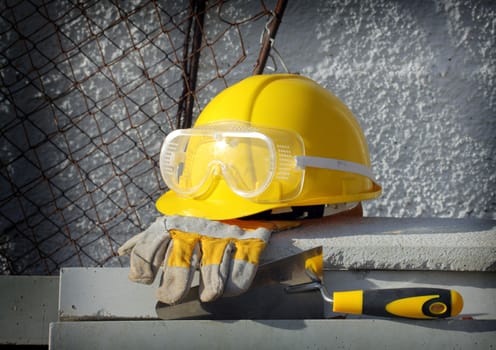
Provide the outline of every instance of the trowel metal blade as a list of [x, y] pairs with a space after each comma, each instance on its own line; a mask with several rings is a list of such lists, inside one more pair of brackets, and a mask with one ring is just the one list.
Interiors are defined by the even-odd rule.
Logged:
[[225, 320], [242, 319], [310, 319], [323, 318], [324, 307], [320, 292], [316, 291], [305, 293], [289, 294], [285, 292], [285, 286], [303, 283], [312, 281], [305, 271], [308, 267], [312, 268], [317, 275], [322, 275], [322, 247], [316, 247], [284, 258], [269, 262], [260, 266], [248, 291], [240, 296], [232, 297], [224, 297], [212, 302], [200, 302], [198, 295], [198, 285], [192, 288], [182, 303], [174, 305], [170, 305], [158, 302], [156, 306], [157, 316], [161, 319], [221, 319]]

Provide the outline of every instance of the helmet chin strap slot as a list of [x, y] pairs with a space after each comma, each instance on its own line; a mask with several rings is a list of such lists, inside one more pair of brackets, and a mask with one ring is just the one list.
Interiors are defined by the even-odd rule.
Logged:
[[279, 208], [271, 210], [264, 211], [259, 213], [244, 217], [241, 219], [254, 220], [298, 220], [307, 219], [320, 218], [324, 216], [324, 212], [326, 205], [314, 205], [310, 206], [295, 206], [291, 207]]
[[351, 203], [347, 203], [329, 204], [321, 205], [299, 206], [276, 208], [241, 218], [241, 219], [254, 220], [297, 220], [321, 218], [321, 217], [333, 215], [353, 210], [359, 206], [361, 202], [355, 202]]

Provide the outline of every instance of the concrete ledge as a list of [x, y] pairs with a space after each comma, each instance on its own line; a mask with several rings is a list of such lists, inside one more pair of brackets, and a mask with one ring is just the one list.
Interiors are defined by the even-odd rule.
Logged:
[[60, 292], [58, 309], [59, 313], [59, 319], [64, 321], [77, 320], [139, 319], [157, 319], [155, 308], [156, 300], [155, 292], [159, 282], [158, 277], [152, 285], [146, 285], [132, 282], [127, 279], [129, 268], [63, 268], [60, 273]]
[[48, 332], [50, 322], [57, 321], [57, 312], [58, 290], [59, 276], [0, 276], [0, 344], [33, 345], [40, 345], [48, 343]]
[[278, 256], [284, 256], [320, 245], [324, 246], [324, 268], [339, 270], [347, 269], [354, 270], [362, 269], [373, 270], [431, 270], [454, 271], [496, 271], [496, 220], [466, 219], [434, 219], [378, 218], [370, 217], [360, 218], [344, 216], [305, 221], [302, 227], [273, 234], [263, 257], [268, 260]]
[[[496, 289], [494, 273], [496, 269], [496, 220], [360, 218], [332, 217], [323, 219], [306, 221], [301, 228], [274, 234], [263, 256], [263, 260], [271, 260], [317, 246], [323, 245], [326, 271], [325, 282], [330, 291], [352, 289], [386, 288], [416, 286], [436, 286], [460, 290], [466, 302], [463, 314], [479, 321], [492, 320], [494, 325], [496, 311], [494, 302]], [[48, 323], [56, 320], [58, 316], [64, 320], [85, 320], [152, 319], [156, 317], [154, 308], [156, 283], [150, 286], [138, 285], [127, 280], [128, 268], [104, 269], [81, 268], [77, 269], [61, 269], [59, 314], [57, 315], [58, 277], [38, 276], [1, 276], [0, 281], [1, 300], [0, 305], [0, 344], [46, 344]], [[482, 323], [459, 323], [456, 333], [467, 325], [469, 335], [473, 326]], [[338, 325], [330, 322], [326, 327]]]
[[[434, 287], [455, 289], [463, 295], [466, 303], [462, 314], [479, 319], [496, 319], [494, 302], [496, 287], [494, 275], [496, 254], [496, 222], [487, 220], [420, 219], [364, 218], [330, 217], [323, 219], [306, 221], [300, 228], [274, 234], [263, 256], [264, 261], [272, 260], [320, 245], [324, 247], [326, 273], [324, 280], [329, 291], [360, 289], [413, 287]], [[59, 314], [60, 320], [94, 320], [155, 319], [155, 292], [159, 278], [150, 286], [133, 283], [127, 279], [128, 268], [69, 268], [61, 270], [61, 280]]]
[[141, 321], [67, 322], [51, 323], [50, 328], [50, 349], [139, 349], [143, 348], [150, 349], [249, 349], [342, 349], [447, 349], [489, 349], [496, 345], [496, 321], [465, 321], [461, 320], [419, 321], [393, 321], [376, 319], [378, 320], [334, 320], [226, 321]]

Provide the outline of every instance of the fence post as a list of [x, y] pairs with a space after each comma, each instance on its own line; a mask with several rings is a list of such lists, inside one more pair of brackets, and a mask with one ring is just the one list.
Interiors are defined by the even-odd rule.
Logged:
[[275, 9], [273, 13], [273, 17], [270, 22], [267, 29], [269, 29], [264, 33], [262, 47], [258, 56], [256, 65], [252, 73], [254, 75], [262, 74], [264, 70], [270, 51], [273, 41], [277, 33], [278, 28], [282, 20], [283, 14], [287, 4], [287, 0], [278, 0]]

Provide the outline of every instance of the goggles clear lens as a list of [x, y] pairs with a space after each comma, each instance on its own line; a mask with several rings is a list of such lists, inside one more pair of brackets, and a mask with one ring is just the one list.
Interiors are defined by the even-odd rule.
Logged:
[[295, 198], [300, 192], [303, 184], [304, 174], [303, 168], [297, 166], [297, 156], [304, 156], [304, 143], [299, 135], [291, 131], [256, 127], [240, 122], [220, 122], [194, 128], [175, 130], [166, 137], [161, 150], [160, 165], [162, 176], [168, 187], [180, 195], [191, 197], [199, 197], [208, 192], [215, 184], [221, 176], [233, 191], [240, 196], [259, 202], [269, 202], [287, 201]]

